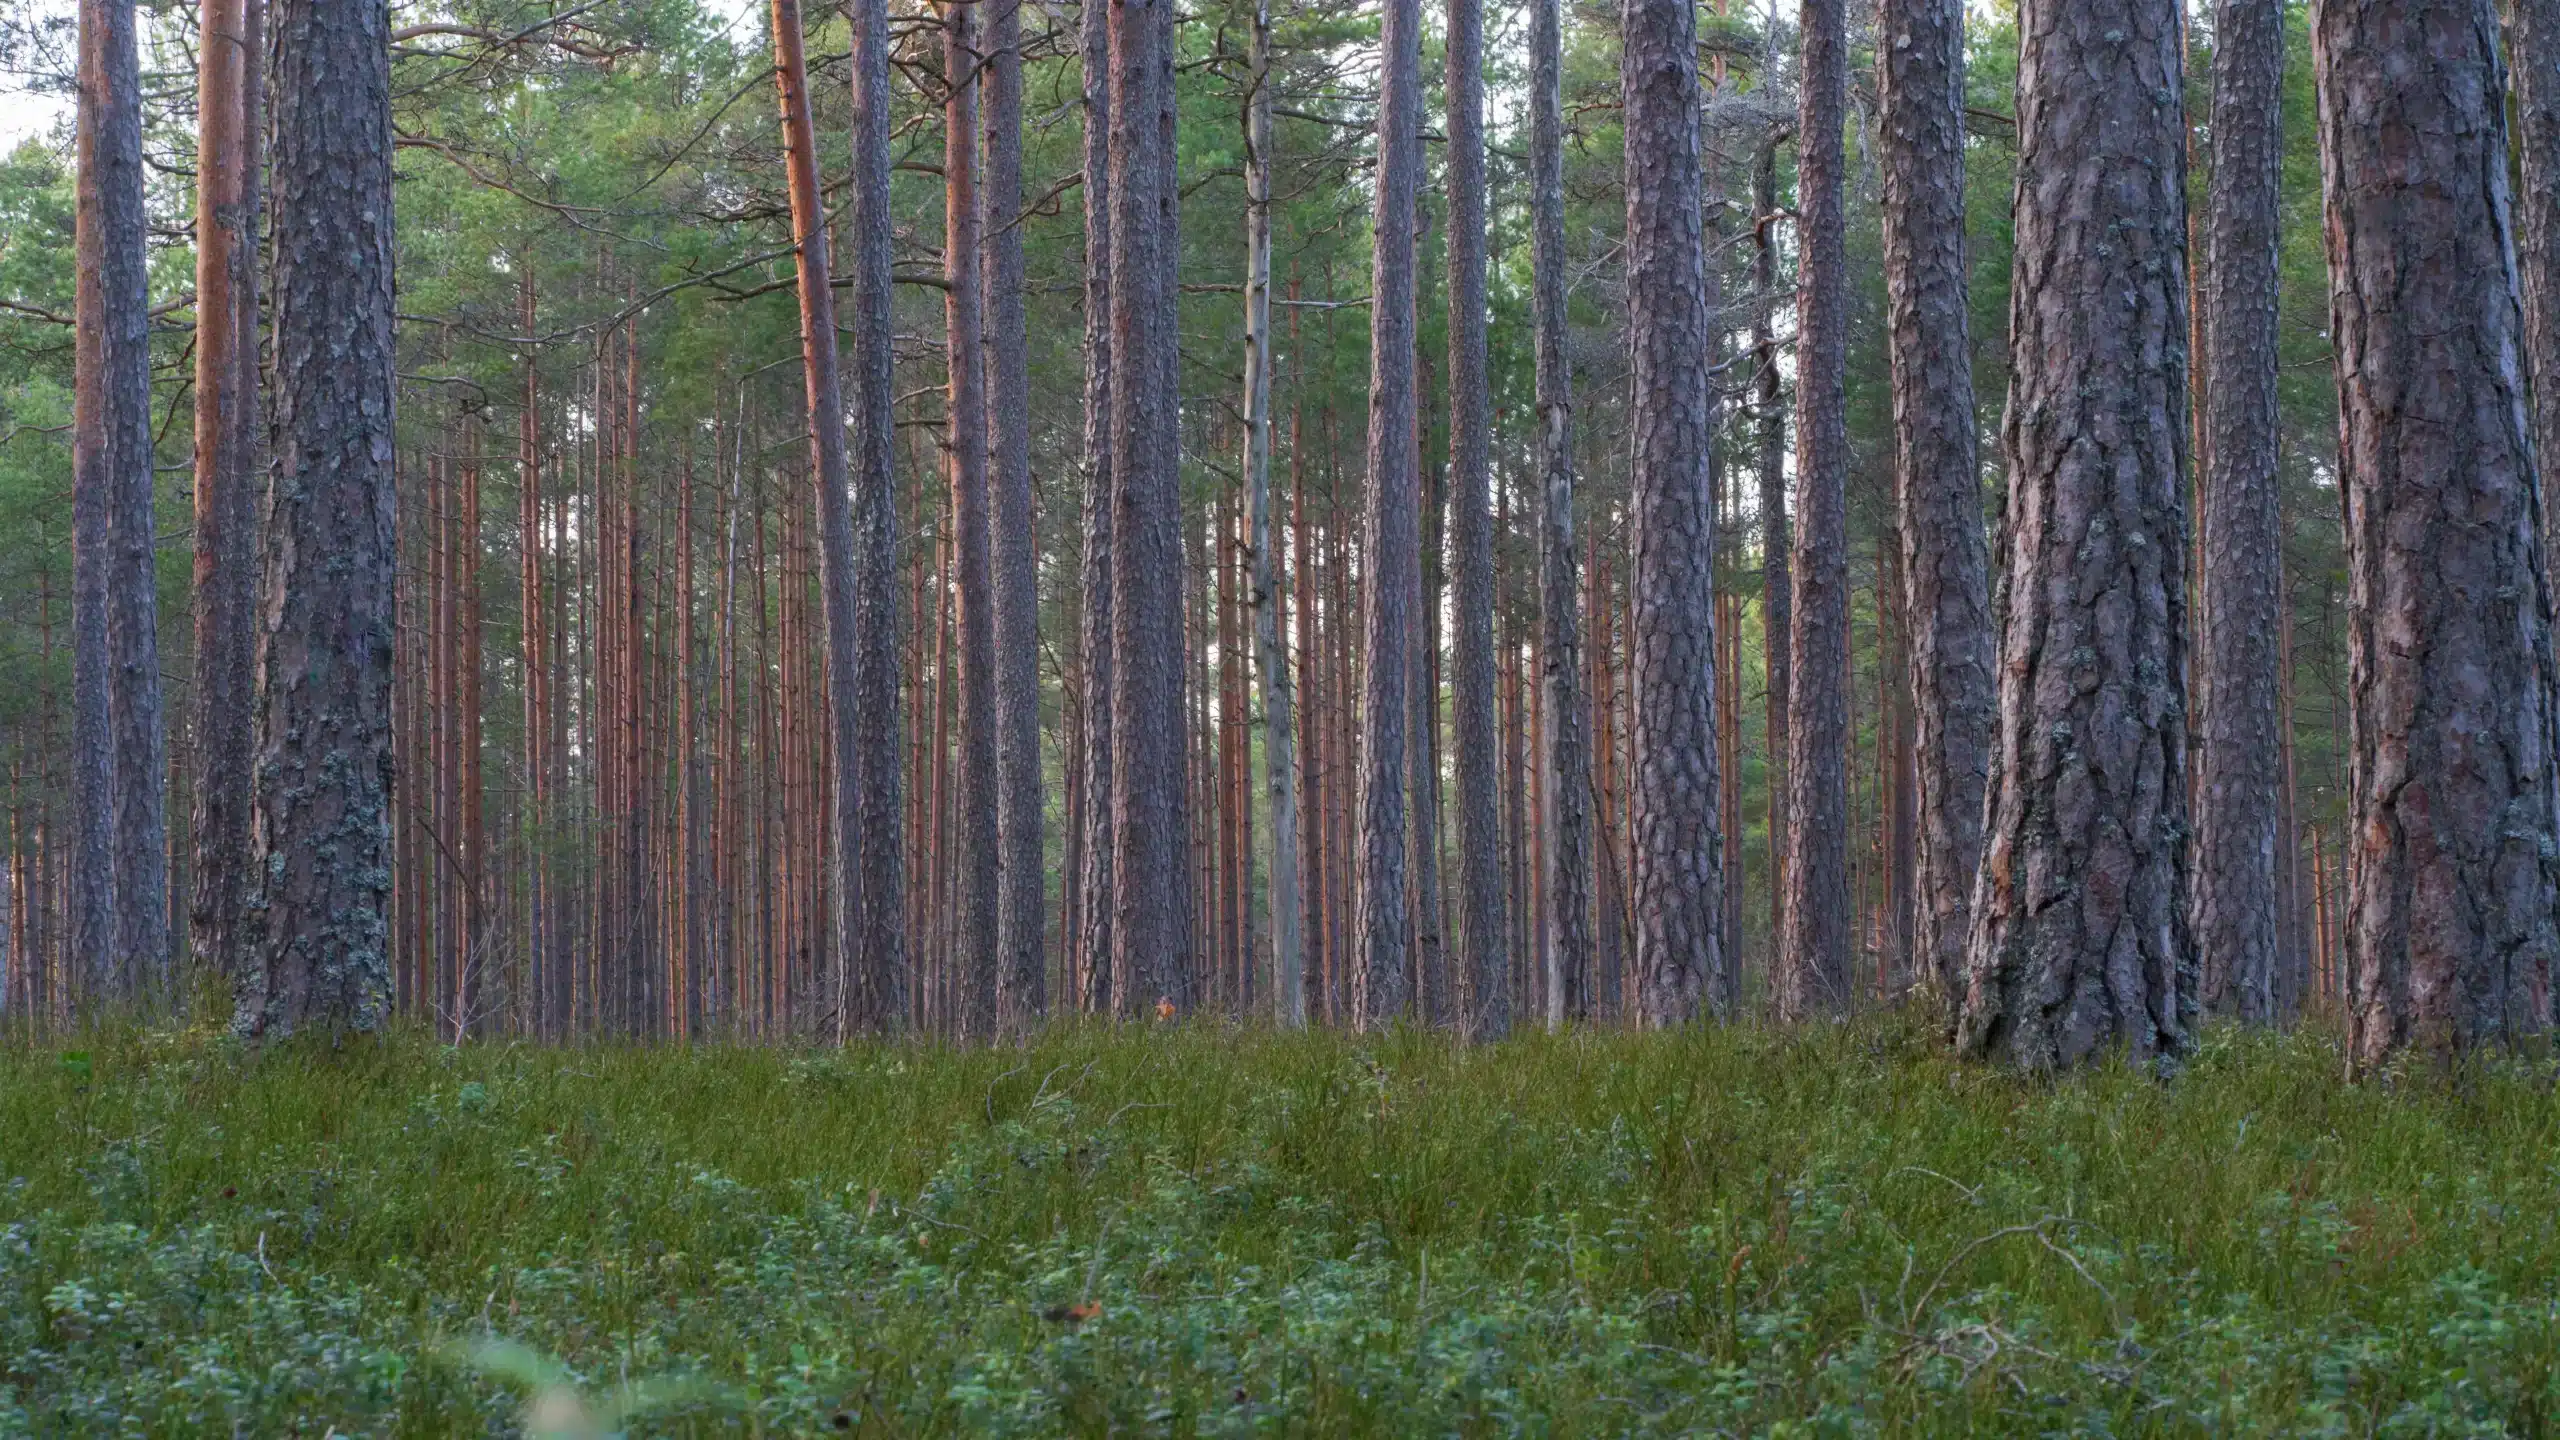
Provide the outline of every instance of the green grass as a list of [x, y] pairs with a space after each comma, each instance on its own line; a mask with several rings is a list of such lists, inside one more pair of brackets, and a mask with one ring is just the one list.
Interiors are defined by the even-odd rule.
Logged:
[[220, 1040], [125, 1029], [65, 1049], [0, 1049], [0, 1434], [511, 1434], [534, 1390], [557, 1423], [630, 1401], [632, 1434], [831, 1434], [2538, 1433], [2560, 1422], [2560, 1117], [2546, 1068], [2515, 1063], [2468, 1077], [2347, 1085], [2324, 1039], [2219, 1033], [2172, 1084], [2116, 1068], [2045, 1084], [1944, 1061], [1916, 1033], [1870, 1023], [1795, 1036], [1737, 1027], [1670, 1036], [1572, 1035], [1470, 1050], [1432, 1038], [1064, 1029], [1020, 1051], [437, 1047], [421, 1037], [251, 1056]]

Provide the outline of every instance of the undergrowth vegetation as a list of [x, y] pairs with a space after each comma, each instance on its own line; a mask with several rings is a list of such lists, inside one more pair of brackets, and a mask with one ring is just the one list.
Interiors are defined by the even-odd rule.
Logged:
[[1728, 1027], [1664, 1036], [1574, 1033], [1471, 1050], [1434, 1037], [1062, 1029], [1021, 1050], [438, 1047], [421, 1036], [257, 1055], [201, 1035], [122, 1029], [56, 1048], [0, 1048], [0, 1434], [921, 1434], [2536, 1433], [2560, 1422], [2560, 1114], [2540, 1064], [2348, 1085], [2328, 1040], [2221, 1033], [2170, 1083], [2119, 1068], [2043, 1083], [1947, 1062], [1919, 1034], [1877, 1022], [1798, 1035]]

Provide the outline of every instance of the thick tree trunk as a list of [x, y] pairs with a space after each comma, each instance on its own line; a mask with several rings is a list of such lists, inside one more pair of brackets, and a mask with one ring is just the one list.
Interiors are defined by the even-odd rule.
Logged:
[[1079, 636], [1084, 685], [1084, 854], [1082, 931], [1072, 942], [1083, 961], [1084, 991], [1076, 1000], [1087, 1013], [1109, 1012], [1117, 1004], [1110, 994], [1113, 914], [1113, 757], [1117, 741], [1111, 706], [1114, 692], [1111, 528], [1115, 490], [1110, 454], [1114, 418], [1111, 377], [1111, 241], [1110, 132], [1111, 68], [1109, 10], [1106, 0], [1082, 0], [1080, 20], [1083, 101], [1084, 309], [1084, 470], [1080, 520], [1082, 609]]
[[[862, 905], [860, 865], [862, 830], [857, 798], [863, 789], [857, 731], [854, 534], [830, 264], [831, 248], [820, 193], [798, 0], [772, 0], [771, 18], [797, 264], [806, 407], [821, 556], [827, 679], [833, 704], [827, 734], [838, 782], [827, 820], [831, 830], [833, 953], [839, 965], [859, 950], [856, 921]], [[840, 968], [828, 977], [824, 999], [830, 1027], [841, 1037], [849, 1014], [849, 977]]]
[[1773, 952], [1784, 932], [1790, 693], [1791, 683], [1792, 540], [1788, 514], [1785, 472], [1786, 419], [1771, 308], [1779, 287], [1775, 228], [1779, 221], [1776, 178], [1777, 141], [1773, 138], [1758, 154], [1753, 172], [1754, 240], [1754, 290], [1762, 298], [1753, 315], [1755, 442], [1761, 545], [1765, 665], [1767, 825], [1769, 860], [1769, 939]]
[[[1306, 1024], [1294, 685], [1284, 642], [1281, 600], [1288, 583], [1274, 542], [1270, 490], [1272, 435], [1271, 235], [1274, 153], [1269, 0], [1254, 0], [1250, 57], [1253, 89], [1248, 112], [1248, 252], [1246, 288], [1246, 464], [1252, 568], [1250, 581], [1257, 665], [1265, 722], [1264, 766], [1271, 811], [1271, 880], [1269, 910], [1273, 934], [1274, 1020], [1285, 1028]], [[1303, 540], [1295, 559], [1304, 566]]]
[[2211, 246], [2203, 317], [2208, 346], [2200, 590], [2203, 643], [2192, 917], [2204, 1008], [2259, 1024], [2278, 1019], [2282, 961], [2279, 847], [2284, 748], [2279, 729], [2282, 527], [2277, 480], [2277, 296], [2284, 18], [2281, 0], [2219, 0], [2215, 22], [2213, 152], [2206, 221]]
[[251, 865], [262, 881], [263, 943], [238, 978], [236, 1028], [252, 1038], [278, 1038], [303, 1028], [370, 1030], [385, 1017], [391, 998], [388, 929], [392, 597], [398, 582], [391, 455], [394, 411], [392, 149], [388, 7], [285, 0], [276, 13], [274, 297], [277, 448], [268, 495], [259, 651], [257, 810]]
[[1412, 615], [1419, 588], [1416, 572], [1419, 451], [1415, 380], [1416, 200], [1421, 167], [1418, 0], [1382, 0], [1382, 68], [1377, 129], [1378, 163], [1371, 304], [1371, 371], [1363, 552], [1367, 561], [1361, 595], [1364, 654], [1359, 755], [1355, 948], [1352, 980], [1355, 1025], [1365, 1029], [1404, 1019], [1410, 998], [1406, 848], [1406, 744]]
[[[1592, 961], [1592, 832], [1590, 802], [1589, 702], [1582, 692], [1583, 655], [1575, 538], [1571, 362], [1566, 346], [1565, 238], [1562, 175], [1561, 13], [1559, 0], [1533, 0], [1531, 33], [1534, 376], [1539, 429], [1540, 499], [1538, 535], [1541, 684], [1544, 692], [1546, 750], [1536, 758], [1550, 827], [1539, 876], [1544, 912], [1554, 918], [1539, 956], [1545, 983], [1545, 1022], [1551, 1029], [1586, 1013]], [[1491, 962], [1509, 968], [1498, 951]], [[1469, 747], [1461, 736], [1461, 765]]]
[[1627, 281], [1633, 400], [1630, 517], [1633, 556], [1634, 892], [1639, 1023], [1652, 1028], [1684, 1024], [1724, 994], [1719, 906], [1721, 894], [1712, 602], [1714, 546], [1710, 459], [1716, 406], [1711, 382], [1713, 274], [1705, 267], [1694, 10], [1685, 0], [1622, 0], [1622, 92], [1626, 129]]
[[1125, 1013], [1146, 1005], [1192, 1009], [1190, 842], [1185, 760], [1182, 542], [1180, 530], [1177, 291], [1179, 197], [1175, 181], [1172, 0], [1120, 0], [1111, 6], [1112, 93], [1110, 106], [1112, 439], [1112, 597], [1113, 1001]]
[[995, 1033], [999, 1008], [998, 911], [1000, 877], [996, 626], [993, 599], [980, 251], [982, 236], [977, 191], [978, 112], [981, 83], [978, 7], [963, 0], [952, 0], [944, 6], [945, 257], [950, 480], [956, 528], [959, 601], [958, 907], [956, 943], [961, 985], [959, 1035], [983, 1041]]
[[1791, 603], [1785, 899], [1775, 973], [1781, 1015], [1792, 1020], [1837, 1013], [1848, 1004], [1850, 983], [1850, 910], [1847, 679], [1850, 667], [1845, 407], [1847, 299], [1843, 182], [1846, 43], [1844, 0], [1803, 0], [1797, 211], [1801, 217], [1795, 415], [1797, 485]]
[[2548, 1025], [2560, 844], [2554, 833], [2560, 754], [2535, 473], [2507, 192], [2508, 152], [2495, 18], [2486, 0], [2332, 0], [2315, 13], [2312, 36], [2318, 85], [2348, 553], [2351, 763], [2344, 943], [2352, 1059], [2370, 1065], [2404, 1044], [2450, 1054], [2508, 1041]]
[[841, 1001], [845, 1028], [892, 1032], [907, 1024], [910, 984], [909, 938], [902, 922], [907, 876], [902, 827], [899, 564], [891, 303], [893, 218], [890, 191], [890, 138], [895, 125], [889, 81], [890, 39], [886, 0], [857, 0], [851, 6], [853, 107], [851, 297], [854, 344], [851, 392], [855, 591], [853, 607], [852, 754], [838, 756], [837, 802], [854, 814], [853, 863], [837, 888], [857, 917], [842, 950], [852, 989]]
[[258, 209], [263, 99], [263, 0], [212, 0], [205, 8], [200, 39], [195, 444], [194, 855], [190, 887], [192, 960], [222, 977], [232, 976], [242, 964], [252, 788], [252, 702], [259, 431]]
[[2138, 1060], [2182, 1052], [2192, 1036], [2196, 968], [2184, 906], [2186, 812], [2184, 410], [2187, 394], [2184, 174], [2180, 17], [2169, 0], [2028, 0], [2019, 73], [2016, 269], [2010, 319], [2013, 372], [2005, 432], [2011, 471], [2006, 527], [2000, 725], [1958, 1046], [2032, 1071], [2065, 1068], [2122, 1045]]
[[[1509, 1029], [1503, 883], [1497, 793], [1498, 742], [1495, 722], [1493, 604], [1496, 577], [1490, 500], [1491, 430], [1485, 247], [1486, 191], [1481, 0], [1448, 0], [1445, 102], [1447, 110], [1449, 191], [1448, 322], [1455, 605], [1454, 720], [1461, 909], [1459, 981], [1465, 992], [1460, 1028], [1474, 1038], [1497, 1039]], [[1551, 37], [1553, 0], [1541, 0], [1532, 47]], [[1572, 553], [1568, 489], [1564, 550]]]
[[1964, 200], [1963, 8], [1960, 0], [1886, 0], [1879, 51], [1879, 128], [1884, 154], [1883, 229], [1893, 384], [1898, 510], [1913, 717], [1916, 840], [1911, 946], [1921, 975], [1951, 1017], [1970, 928], [1970, 900], [1981, 853], [1984, 794], [1997, 715], [1987, 550], [1983, 522], [1968, 319]]
[[2508, 30], [2520, 187], [2515, 199], [2516, 246], [2526, 349], [2532, 383], [2531, 434], [2545, 483], [2542, 541], [2546, 565], [2560, 549], [2560, 508], [2551, 477], [2560, 472], [2560, 7], [2551, 0], [2508, 0]]
[[986, 345], [986, 412], [992, 533], [995, 733], [1000, 860], [997, 926], [999, 1026], [1007, 1033], [1024, 1033], [1046, 1012], [1044, 823], [1046, 801], [1041, 763], [1037, 566], [1029, 440], [1031, 414], [1021, 229], [1022, 68], [1020, 0], [986, 0], [982, 74], [986, 170], [982, 192]]

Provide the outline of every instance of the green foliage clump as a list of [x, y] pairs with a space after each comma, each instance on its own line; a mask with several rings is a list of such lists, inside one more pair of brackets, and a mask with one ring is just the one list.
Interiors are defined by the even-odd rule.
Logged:
[[2539, 1068], [2349, 1086], [2324, 1037], [2220, 1034], [2169, 1084], [2119, 1068], [2043, 1084], [1948, 1063], [1919, 1032], [1872, 1023], [1795, 1036], [1736, 1028], [1657, 1036], [1571, 1034], [1470, 1049], [1436, 1038], [1063, 1028], [1020, 1050], [437, 1047], [422, 1036], [255, 1056], [208, 1038], [123, 1030], [62, 1050], [0, 1050], [0, 1434], [867, 1434], [2536, 1433], [2560, 1415], [2560, 1118]]

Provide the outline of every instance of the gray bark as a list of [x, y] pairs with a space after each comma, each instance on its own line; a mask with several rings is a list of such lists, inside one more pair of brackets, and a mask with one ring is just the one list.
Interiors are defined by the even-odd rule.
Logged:
[[1845, 402], [1847, 301], [1843, 181], [1846, 44], [1844, 0], [1805, 0], [1802, 5], [1797, 204], [1800, 239], [1795, 424], [1797, 482], [1791, 606], [1787, 849], [1783, 923], [1775, 973], [1781, 1015], [1791, 1020], [1840, 1013], [1849, 1001], [1850, 967], [1847, 771], [1850, 740], [1847, 710], [1849, 580], [1846, 499], [1847, 447]]
[[251, 872], [261, 878], [262, 943], [237, 978], [235, 1028], [251, 1038], [277, 1038], [306, 1028], [371, 1030], [387, 1015], [392, 995], [388, 942], [391, 668], [397, 563], [392, 462], [394, 409], [392, 144], [388, 7], [286, 0], [275, 10], [273, 309], [275, 366], [275, 443], [264, 520], [264, 570], [258, 642], [256, 818]]
[[2204, 1008], [2259, 1024], [2278, 1019], [2281, 948], [2279, 879], [2281, 762], [2279, 707], [2283, 535], [2277, 483], [2277, 305], [2284, 17], [2281, 0], [2218, 0], [2213, 65], [2213, 158], [2205, 223], [2211, 249], [2204, 296], [2207, 373], [2200, 593], [2202, 637], [2193, 921]]
[[2119, 1046], [2141, 1061], [2184, 1051], [2192, 1034], [2196, 978], [2184, 904], [2187, 820], [2185, 674], [2187, 302], [2180, 18], [2171, 0], [2029, 0], [2023, 15], [2017, 115], [2016, 263], [2010, 322], [2013, 374], [2004, 431], [2011, 472], [2006, 523], [2000, 717], [1986, 842], [1957, 1038], [1960, 1049], [2038, 1072], [2070, 1067]]
[[1371, 305], [1371, 363], [1361, 623], [1364, 653], [1357, 802], [1356, 911], [1352, 973], [1354, 1020], [1363, 1029], [1404, 1019], [1411, 996], [1406, 860], [1407, 688], [1413, 607], [1417, 597], [1419, 452], [1415, 382], [1416, 201], [1421, 164], [1418, 0], [1382, 0], [1382, 68], [1377, 129], [1378, 160]]
[[1548, 831], [1542, 875], [1547, 919], [1542, 956], [1546, 1023], [1550, 1030], [1587, 1013], [1592, 961], [1592, 883], [1591, 766], [1581, 627], [1579, 557], [1575, 538], [1571, 363], [1567, 345], [1566, 251], [1562, 180], [1561, 18], [1558, 0], [1534, 0], [1532, 18], [1533, 308], [1541, 490], [1539, 527], [1541, 700], [1545, 754], [1535, 757]]
[[1270, 915], [1273, 932], [1275, 1022], [1290, 1028], [1306, 1024], [1294, 732], [1294, 691], [1280, 629], [1279, 598], [1287, 588], [1273, 540], [1270, 489], [1272, 434], [1271, 359], [1271, 216], [1274, 155], [1269, 0], [1254, 0], [1250, 41], [1252, 92], [1247, 119], [1246, 452], [1251, 558], [1251, 604], [1257, 668], [1265, 719], [1264, 765], [1271, 812]]
[[1626, 276], [1632, 373], [1632, 795], [1631, 814], [1638, 1023], [1655, 1028], [1686, 1023], [1722, 996], [1720, 833], [1713, 616], [1714, 511], [1709, 471], [1717, 408], [1711, 383], [1713, 278], [1705, 263], [1695, 14], [1687, 0], [1622, 0], [1622, 97], [1626, 137]]
[[1088, 1013], [1108, 1012], [1115, 1004], [1111, 996], [1113, 823], [1114, 685], [1111, 526], [1113, 506], [1111, 344], [1110, 28], [1108, 0], [1082, 0], [1080, 20], [1084, 122], [1083, 145], [1085, 384], [1080, 633], [1084, 746], [1081, 934], [1074, 941], [1085, 964], [1079, 1006]]
[[904, 916], [905, 886], [899, 587], [891, 306], [893, 221], [889, 183], [891, 134], [895, 125], [889, 82], [890, 41], [886, 0], [855, 0], [848, 11], [852, 34], [853, 133], [851, 175], [852, 469], [856, 553], [852, 698], [859, 864], [852, 888], [860, 907], [849, 949], [852, 988], [844, 1000], [847, 1029], [890, 1032], [907, 1023], [909, 984]]
[[985, 171], [981, 199], [984, 233], [986, 408], [991, 501], [999, 850], [997, 941], [999, 1026], [1010, 1035], [1026, 1032], [1046, 1010], [1044, 808], [1038, 692], [1038, 591], [1029, 443], [1030, 401], [1021, 227], [1022, 74], [1020, 0], [986, 0], [983, 80]]
[[2344, 940], [2352, 1059], [2371, 1065], [2405, 1044], [2449, 1054], [2507, 1041], [2547, 1026], [2560, 844], [2554, 833], [2560, 758], [2539, 516], [2508, 190], [2508, 145], [2495, 20], [2486, 0], [2327, 0], [2312, 22], [2337, 368], [2349, 577], [2350, 810]]
[[[1497, 793], [1499, 752], [1496, 726], [1493, 600], [1496, 579], [1490, 494], [1490, 395], [1488, 365], [1481, 0], [1448, 0], [1445, 91], [1450, 206], [1448, 245], [1450, 419], [1454, 556], [1454, 754], [1460, 852], [1462, 1029], [1474, 1038], [1497, 1038], [1508, 1029], [1506, 926]], [[1551, 38], [1553, 0], [1539, 0], [1538, 37]], [[1568, 488], [1565, 545], [1572, 549]]]
[[1177, 349], [1178, 194], [1175, 180], [1174, 15], [1172, 0], [1119, 0], [1111, 6], [1111, 191], [1113, 690], [1113, 999], [1125, 1014], [1148, 1004], [1186, 1014], [1193, 1006], [1191, 855], [1187, 772]]
[[[1765, 300], [1753, 315], [1755, 442], [1761, 532], [1769, 856], [1769, 935], [1773, 948], [1783, 933], [1786, 845], [1788, 721], [1791, 679], [1791, 540], [1785, 472], [1786, 419], [1772, 315]], [[1753, 174], [1755, 293], [1774, 298], [1778, 289], [1776, 156], [1778, 142], [1774, 138], [1758, 153]]]
[[[154, 586], [150, 570], [152, 464], [140, 77], [134, 8], [123, 0], [82, 0], [78, 15], [74, 453], [74, 763], [70, 949], [98, 1000], [130, 1000], [157, 981], [166, 938], [156, 948], [138, 907], [165, 902], [165, 864], [156, 855], [162, 832], [153, 822], [160, 788]], [[152, 734], [143, 736], [131, 707], [145, 700]], [[136, 851], [145, 840], [156, 848], [145, 863]]]
[[1914, 729], [1911, 779], [1915, 780], [1912, 951], [1924, 981], [1951, 1017], [1970, 928], [1970, 898], [1981, 854], [1984, 798], [1997, 708], [1987, 547], [1984, 533], [1968, 317], [1964, 201], [1963, 7], [1960, 0], [1886, 0], [1877, 54], [1884, 181], [1882, 224], [1888, 294], [1898, 508]]
[[998, 1024], [1000, 854], [996, 668], [980, 254], [982, 231], [977, 191], [978, 108], [981, 83], [978, 5], [951, 0], [944, 7], [945, 239], [944, 243], [949, 435], [947, 450], [957, 557], [959, 680], [955, 960], [958, 987], [957, 1024], [963, 1038], [991, 1039]]

